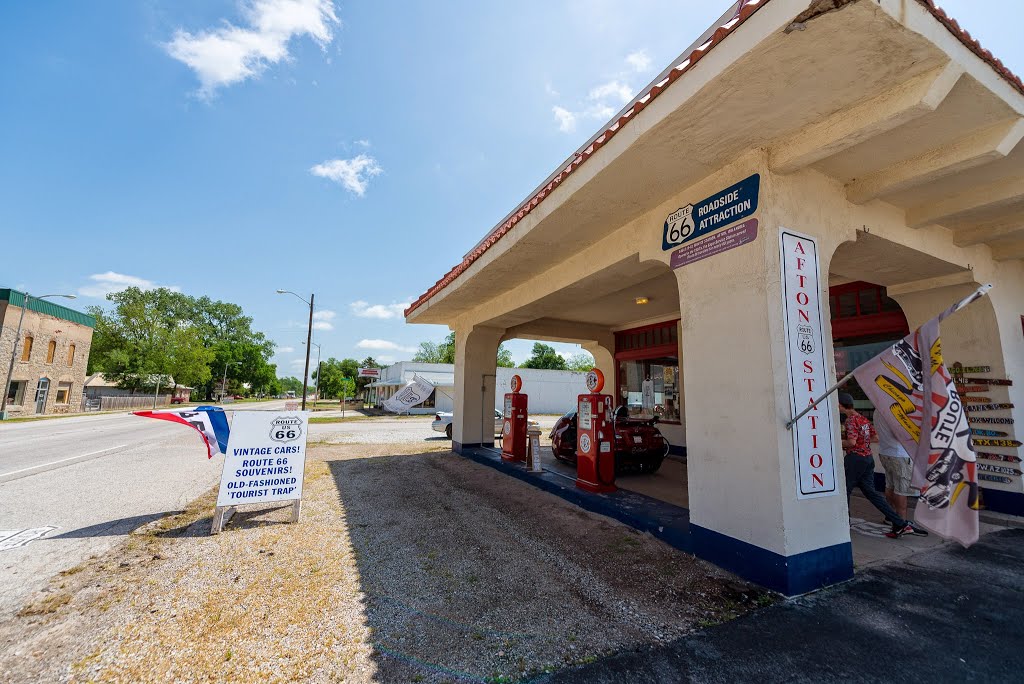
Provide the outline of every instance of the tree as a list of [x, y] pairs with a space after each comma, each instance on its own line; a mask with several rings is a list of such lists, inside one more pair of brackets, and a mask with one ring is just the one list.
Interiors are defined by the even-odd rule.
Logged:
[[200, 331], [188, 320], [180, 317], [186, 296], [166, 289], [144, 290], [134, 287], [107, 296], [115, 305], [110, 313], [98, 307], [89, 307], [97, 322], [90, 358], [90, 372], [101, 372], [123, 388], [135, 391], [152, 387], [158, 380], [162, 383], [170, 382], [167, 376], [173, 376], [176, 384], [195, 386], [208, 381], [211, 375], [209, 364], [213, 355], [202, 344]]
[[207, 400], [212, 398], [215, 383], [219, 382], [225, 367], [231, 363], [231, 380], [239, 386], [246, 382], [253, 391], [260, 391], [275, 381], [276, 369], [268, 363], [275, 346], [263, 333], [252, 330], [252, 319], [244, 314], [240, 306], [203, 297], [197, 298], [163, 288], [148, 290], [133, 287], [106, 296], [115, 306], [109, 312], [95, 306], [89, 309], [97, 320], [88, 372], [102, 372], [123, 387], [134, 390], [151, 387], [157, 376], [172, 375], [177, 383], [204, 388]]
[[[451, 332], [446, 337], [444, 341], [437, 343], [427, 341], [419, 343], [419, 349], [411, 361], [419, 363], [433, 363], [454, 364], [456, 356], [455, 333]], [[497, 351], [497, 366], [514, 368], [515, 364], [509, 351], [504, 344], [500, 344]]]
[[279, 390], [277, 393], [282, 393], [290, 391], [297, 394], [301, 394], [303, 382], [299, 379], [294, 377], [287, 377], [285, 378], [278, 378]]
[[538, 342], [533, 345], [531, 357], [519, 366], [522, 368], [566, 370], [566, 360], [556, 352], [554, 348], [548, 345]]
[[515, 368], [515, 363], [510, 352], [504, 344], [498, 346], [497, 357], [497, 367], [511, 368]]
[[568, 370], [585, 372], [594, 369], [595, 361], [592, 355], [586, 352], [571, 355], [566, 361], [566, 367]]
[[343, 396], [355, 397], [356, 387], [355, 377], [358, 367], [358, 362], [353, 359], [345, 359], [340, 361], [332, 357], [321, 363], [321, 368], [314, 372], [313, 376], [316, 381], [320, 398], [339, 398]]

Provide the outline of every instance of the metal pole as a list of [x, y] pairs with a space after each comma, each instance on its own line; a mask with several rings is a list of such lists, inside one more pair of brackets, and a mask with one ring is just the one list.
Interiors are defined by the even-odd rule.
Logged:
[[318, 373], [316, 388], [317, 393], [314, 402], [314, 406], [316, 406], [318, 402], [319, 398], [319, 388], [322, 377], [322, 367], [320, 359], [321, 353], [321, 347], [318, 343], [318, 357], [317, 361]]
[[225, 367], [222, 384], [219, 403], [223, 401], [224, 396], [226, 393], [226, 379], [228, 368], [231, 362], [226, 362]]
[[14, 339], [7, 377], [3, 394], [2, 401], [0, 401], [0, 417], [6, 418], [6, 413], [7, 401], [13, 376], [13, 371], [18, 345], [21, 335], [23, 321], [25, 310], [29, 304], [30, 295], [24, 292], [20, 316], [16, 334]]
[[155, 395], [154, 393], [153, 409], [156, 409], [157, 407], [161, 377], [158, 373], [157, 377]]
[[311, 349], [311, 342], [315, 294], [311, 294], [309, 316], [309, 320], [306, 345], [307, 349], [305, 361], [305, 366], [303, 382], [303, 395], [302, 399], [301, 410], [305, 411], [306, 407], [308, 381], [309, 373], [309, 368]]
[[788, 431], [801, 418], [815, 408], [821, 402], [854, 377], [852, 372], [846, 375], [833, 385], [823, 394], [815, 400], [786, 424], [785, 427]]

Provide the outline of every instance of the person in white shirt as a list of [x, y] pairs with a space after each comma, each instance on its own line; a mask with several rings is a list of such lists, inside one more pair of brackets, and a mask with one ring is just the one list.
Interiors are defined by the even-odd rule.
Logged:
[[[886, 420], [876, 420], [875, 428], [879, 443], [879, 459], [885, 473], [886, 481], [885, 498], [901, 518], [907, 519], [908, 498], [920, 496], [911, 485], [913, 467], [911, 458], [900, 442], [896, 439], [888, 425]], [[911, 522], [916, 535], [925, 536], [928, 532]]]

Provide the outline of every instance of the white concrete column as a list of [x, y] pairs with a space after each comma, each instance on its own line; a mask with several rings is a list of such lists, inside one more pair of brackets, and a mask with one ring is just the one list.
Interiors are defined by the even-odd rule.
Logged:
[[505, 333], [504, 329], [477, 326], [466, 329], [456, 329], [455, 396], [453, 427], [453, 449], [460, 454], [463, 449], [482, 445], [490, 447], [494, 445], [494, 421], [492, 415], [495, 402], [496, 356], [500, 341]]
[[[604, 374], [606, 386], [605, 393], [613, 394], [615, 390], [615, 383], [617, 375], [617, 368], [614, 357], [615, 347], [615, 338], [613, 333], [609, 333], [598, 340], [588, 341], [581, 344], [582, 348], [591, 354], [595, 360], [595, 367]], [[615, 403], [619, 403], [619, 397], [615, 397]]]
[[[792, 434], [784, 427], [791, 414], [783, 316], [778, 227], [764, 223], [756, 242], [675, 270], [680, 288], [682, 363], [684, 383], [690, 519], [696, 554], [786, 594], [802, 593], [852, 576], [852, 561], [838, 421], [834, 427], [837, 492], [831, 496], [798, 500]], [[829, 247], [821, 245], [821, 295], [826, 295]], [[825, 359], [832, 358], [831, 336], [825, 321]], [[828, 312], [827, 299], [822, 299], [822, 311]]]

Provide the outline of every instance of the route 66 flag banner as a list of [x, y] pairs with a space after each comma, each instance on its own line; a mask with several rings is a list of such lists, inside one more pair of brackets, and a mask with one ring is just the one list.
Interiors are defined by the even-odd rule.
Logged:
[[853, 375], [876, 408], [875, 422], [885, 421], [912, 457], [913, 467], [912, 485], [921, 492], [915, 516], [918, 522], [942, 537], [955, 540], [966, 546], [976, 542], [979, 534], [977, 464], [966, 412], [951, 375], [943, 363], [939, 327], [942, 320], [983, 296], [991, 289], [991, 285], [985, 285], [854, 371]]
[[229, 427], [225, 413], [222, 408], [211, 406], [200, 406], [193, 409], [142, 411], [134, 412], [134, 415], [165, 420], [189, 426], [199, 432], [206, 445], [209, 459], [216, 453], [226, 453], [229, 434]]
[[400, 390], [393, 396], [383, 402], [383, 407], [387, 410], [397, 414], [406, 411], [410, 408], [419, 404], [426, 400], [434, 390], [434, 385], [428, 381], [414, 374], [412, 382]]

